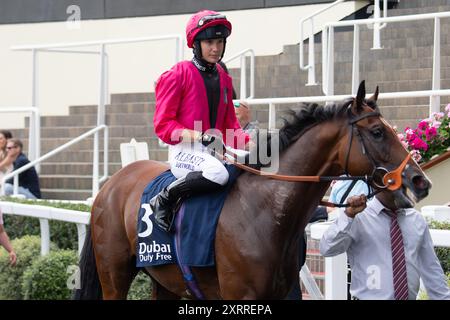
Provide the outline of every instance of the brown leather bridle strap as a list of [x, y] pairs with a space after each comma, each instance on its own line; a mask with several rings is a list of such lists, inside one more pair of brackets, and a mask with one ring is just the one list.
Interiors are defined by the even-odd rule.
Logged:
[[321, 177], [319, 176], [291, 176], [287, 175], [271, 174], [265, 173], [262, 171], [255, 169], [243, 164], [239, 163], [234, 160], [227, 158], [223, 157], [237, 167], [248, 172], [276, 180], [286, 181], [293, 182], [321, 182]]
[[[223, 156], [223, 159], [228, 162], [243, 170], [257, 175], [276, 180], [292, 182], [329, 182], [335, 180], [368, 180], [371, 178], [367, 176], [350, 176], [346, 177], [338, 176], [293, 176], [287, 175], [271, 174], [263, 172], [263, 171], [252, 168], [244, 164], [240, 163], [235, 160], [228, 157]], [[236, 155], [227, 150], [227, 154], [236, 157]]]

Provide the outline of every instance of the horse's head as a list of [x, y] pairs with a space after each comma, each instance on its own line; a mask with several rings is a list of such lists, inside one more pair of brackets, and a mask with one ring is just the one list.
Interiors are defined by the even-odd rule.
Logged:
[[[339, 160], [344, 170], [354, 176], [369, 175], [372, 186], [376, 189], [385, 189], [390, 190], [395, 207], [400, 208], [414, 207], [414, 202], [419, 201], [427, 196], [431, 183], [419, 166], [410, 156], [409, 152], [403, 147], [394, 130], [381, 116], [376, 103], [378, 95], [378, 86], [372, 98], [366, 99], [365, 84], [363, 80], [359, 87], [357, 95], [348, 109], [348, 135], [344, 139], [339, 152]], [[411, 199], [407, 193], [408, 188], [414, 199]]]

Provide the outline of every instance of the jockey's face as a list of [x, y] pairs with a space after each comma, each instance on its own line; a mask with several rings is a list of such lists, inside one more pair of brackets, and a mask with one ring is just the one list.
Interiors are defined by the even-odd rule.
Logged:
[[212, 39], [202, 40], [200, 41], [202, 54], [202, 58], [209, 63], [213, 64], [217, 63], [221, 59], [224, 48], [224, 39], [222, 38], [218, 38], [216, 39]]

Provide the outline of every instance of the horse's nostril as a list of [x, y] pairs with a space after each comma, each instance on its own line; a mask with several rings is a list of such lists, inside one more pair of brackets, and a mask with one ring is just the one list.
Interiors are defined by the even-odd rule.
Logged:
[[429, 188], [429, 184], [427, 180], [423, 176], [417, 175], [412, 178], [412, 181], [415, 189], [423, 190]]

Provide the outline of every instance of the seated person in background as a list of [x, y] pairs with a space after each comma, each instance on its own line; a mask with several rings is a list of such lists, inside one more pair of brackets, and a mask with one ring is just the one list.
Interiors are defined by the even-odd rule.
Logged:
[[[39, 181], [37, 173], [34, 167], [32, 167], [27, 170], [19, 174], [19, 187], [18, 193], [25, 196], [26, 198], [31, 199], [41, 198], [41, 194], [39, 185]], [[7, 143], [7, 158], [11, 159], [13, 163], [14, 171], [24, 166], [30, 162], [26, 156], [22, 153], [23, 143], [18, 139], [9, 139]], [[13, 179], [9, 179], [5, 185], [5, 195], [13, 195]]]
[[346, 252], [352, 271], [352, 278], [350, 290], [353, 299], [408, 300], [415, 300], [420, 286], [420, 278], [422, 279], [430, 299], [445, 300], [450, 300], [450, 293], [444, 273], [434, 250], [433, 244], [427, 223], [421, 214], [413, 208], [402, 209], [396, 208], [393, 193], [382, 191], [366, 204], [366, 195], [353, 196], [348, 199], [349, 207], [338, 209], [338, 217], [324, 234], [320, 242], [320, 253], [326, 257], [334, 256]]
[[237, 118], [242, 129], [245, 131], [258, 129], [258, 122], [256, 121], [251, 122], [251, 111], [249, 106], [247, 102], [243, 101], [238, 101], [240, 102], [234, 102], [235, 112]]
[[0, 130], [0, 179], [2, 179], [4, 175], [12, 171], [13, 165], [12, 167], [12, 162], [10, 159], [6, 159], [7, 155], [7, 151], [6, 147], [7, 143], [7, 140], [12, 138], [12, 135], [10, 131], [4, 130]]

